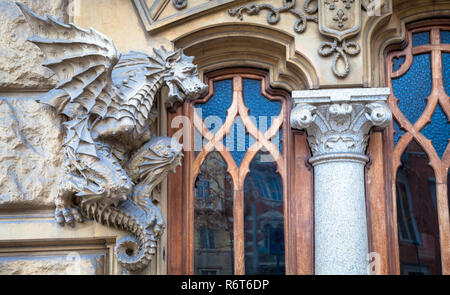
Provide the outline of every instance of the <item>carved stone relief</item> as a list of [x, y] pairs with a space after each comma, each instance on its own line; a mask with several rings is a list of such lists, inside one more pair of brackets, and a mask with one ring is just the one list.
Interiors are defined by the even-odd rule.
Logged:
[[57, 194], [57, 188], [61, 179], [63, 158], [61, 151], [61, 142], [63, 137], [62, 122], [58, 115], [49, 107], [38, 103], [33, 99], [25, 97], [5, 97], [0, 99], [0, 208], [14, 210], [23, 208], [48, 209], [52, 208]]
[[182, 9], [186, 7], [188, 2], [187, 0], [172, 0], [173, 5], [178, 9]]
[[47, 58], [45, 66], [55, 73], [59, 84], [36, 100], [42, 104], [50, 106], [66, 120], [62, 124], [64, 135], [62, 150], [64, 161], [64, 171], [55, 202], [55, 218], [58, 223], [72, 225], [86, 218], [130, 232], [132, 236], [125, 237], [118, 242], [115, 248], [118, 262], [129, 271], [137, 271], [148, 265], [156, 248], [156, 243], [165, 226], [160, 210], [155, 204], [155, 188], [164, 180], [168, 173], [181, 164], [181, 147], [175, 139], [153, 136], [149, 127], [155, 118], [154, 99], [159, 89], [165, 85], [169, 87], [169, 100], [173, 103], [199, 97], [209, 89], [198, 77], [197, 69], [193, 63], [193, 58], [185, 56], [181, 50], [173, 52], [154, 49], [154, 55], [136, 52], [119, 55], [110, 39], [93, 29], [85, 30], [72, 24], [66, 25], [49, 16], [41, 17], [23, 5], [18, 4], [33, 32], [29, 40], [41, 49]]
[[388, 88], [372, 89], [344, 89], [328, 90], [306, 91], [294, 92], [292, 97], [296, 100], [295, 107], [291, 113], [291, 124], [292, 128], [302, 130], [307, 130], [308, 136], [308, 140], [312, 153], [315, 157], [332, 153], [342, 153], [365, 154], [369, 136], [370, 129], [374, 126], [385, 128], [392, 122], [392, 114], [386, 102], [385, 102], [390, 92]]
[[253, 15], [257, 15], [262, 10], [267, 10], [267, 22], [272, 25], [277, 24], [280, 20], [280, 14], [283, 13], [288, 12], [296, 16], [298, 18], [294, 24], [294, 28], [295, 32], [299, 33], [303, 33], [307, 26], [307, 22], [310, 21], [317, 22], [318, 20], [317, 16], [313, 15], [317, 13], [317, 5], [310, 7], [312, 0], [307, 0], [304, 5], [303, 11], [296, 9], [295, 10], [296, 0], [283, 0], [283, 6], [278, 8], [275, 7], [269, 4], [262, 4], [258, 5], [254, 4], [241, 6], [237, 8], [229, 10], [229, 15], [238, 17], [241, 20], [243, 20], [243, 14]]
[[374, 126], [387, 127], [392, 120], [392, 115], [386, 103], [382, 102], [375, 102], [366, 105], [357, 103], [350, 104], [346, 103], [339, 103], [328, 105], [315, 106], [308, 104], [298, 104], [291, 114], [291, 126], [296, 129], [308, 129], [308, 141], [314, 156], [330, 153], [357, 153], [364, 154], [367, 146], [369, 130]]
[[[360, 46], [357, 41], [349, 41], [349, 38], [356, 36], [361, 30], [362, 9], [368, 10], [373, 8], [373, 2], [383, 2], [383, 0], [369, 0], [365, 2], [360, 0], [305, 0], [302, 10], [296, 9], [296, 0], [283, 0], [283, 5], [278, 8], [269, 4], [255, 4], [245, 5], [229, 10], [229, 15], [243, 20], [243, 14], [252, 15], [256, 15], [263, 10], [267, 10], [267, 22], [273, 26], [279, 22], [281, 13], [290, 13], [295, 15], [297, 19], [294, 25], [295, 32], [300, 33], [304, 33], [308, 21], [318, 22], [319, 26], [319, 32], [334, 40], [329, 42], [323, 42], [318, 49], [318, 53], [322, 56], [327, 57], [333, 55], [333, 61], [332, 70], [335, 76], [339, 78], [346, 78], [350, 72], [350, 68], [349, 57], [358, 55], [361, 50]], [[338, 68], [339, 61], [343, 63], [343, 70]]]

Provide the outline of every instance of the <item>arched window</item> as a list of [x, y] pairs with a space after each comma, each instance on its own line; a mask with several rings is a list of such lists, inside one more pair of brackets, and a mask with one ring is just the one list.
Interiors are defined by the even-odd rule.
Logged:
[[450, 20], [429, 20], [408, 25], [405, 46], [392, 46], [387, 52], [386, 80], [393, 93], [389, 100], [395, 121], [390, 131], [390, 138], [392, 167], [393, 189], [395, 193], [394, 211], [398, 235], [398, 257], [401, 274], [441, 274], [445, 271], [450, 271], [449, 249], [450, 239], [448, 190], [450, 158], [450, 128], [449, 124], [450, 112]]
[[[202, 99], [185, 104], [169, 116], [169, 123], [173, 128], [169, 135], [180, 134], [179, 126], [173, 122], [181, 122], [185, 131], [182, 136], [185, 152], [183, 166], [175, 175], [169, 176], [168, 209], [168, 274], [275, 274], [298, 273], [295, 245], [296, 239], [295, 230], [298, 202], [292, 192], [295, 185], [299, 185], [296, 176], [311, 185], [305, 188], [308, 195], [312, 190], [312, 176], [303, 177], [304, 169], [294, 173], [293, 157], [306, 158], [309, 154], [304, 135], [294, 135], [290, 129], [288, 117], [291, 105], [290, 94], [286, 91], [269, 87], [269, 74], [263, 70], [237, 68], [217, 71], [205, 75], [205, 81], [210, 87], [210, 92]], [[295, 141], [301, 148], [295, 149]], [[184, 120], [178, 120], [183, 114]], [[312, 235], [309, 240], [312, 246]], [[311, 252], [308, 259], [312, 259]]]

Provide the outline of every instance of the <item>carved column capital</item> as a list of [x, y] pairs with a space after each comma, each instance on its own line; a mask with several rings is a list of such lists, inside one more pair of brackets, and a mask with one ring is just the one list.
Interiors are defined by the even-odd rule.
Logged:
[[304, 91], [297, 91], [292, 94], [295, 102], [295, 107], [291, 113], [291, 124], [292, 128], [307, 131], [309, 143], [314, 157], [337, 153], [364, 154], [367, 147], [368, 137], [370, 129], [375, 126], [380, 127], [386, 127], [392, 122], [392, 114], [386, 102], [390, 90], [386, 88], [381, 88], [377, 89], [347, 89]]

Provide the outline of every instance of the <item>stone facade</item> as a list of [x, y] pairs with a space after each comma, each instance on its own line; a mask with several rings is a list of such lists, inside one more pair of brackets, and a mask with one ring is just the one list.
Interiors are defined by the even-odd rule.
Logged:
[[[129, 225], [118, 229], [106, 226], [120, 221], [107, 219], [118, 212], [126, 212], [148, 228], [162, 227], [167, 215], [167, 174], [182, 160], [178, 157], [159, 170], [153, 169], [145, 180], [139, 173], [144, 157], [131, 157], [147, 146], [146, 152], [159, 156], [160, 163], [181, 152], [164, 138], [169, 132], [167, 106], [183, 102], [184, 96], [197, 97], [204, 93], [203, 74], [220, 69], [242, 67], [263, 69], [269, 73], [271, 86], [292, 92], [293, 108], [290, 118], [292, 129], [306, 130], [313, 158], [308, 162], [314, 167], [317, 227], [316, 235], [317, 253], [331, 259], [327, 247], [343, 237], [350, 243], [352, 238], [363, 247], [353, 244], [341, 250], [348, 259], [361, 258], [368, 250], [365, 207], [365, 168], [370, 156], [370, 132], [374, 126], [386, 128], [393, 118], [385, 101], [390, 89], [379, 90], [384, 86], [384, 51], [388, 45], [405, 40], [405, 23], [429, 17], [445, 17], [450, 8], [449, 1], [358, 0], [352, 1], [301, 0], [253, 1], [234, 0], [218, 1], [196, 0], [175, 1], [167, 0], [20, 0], [23, 4], [40, 16], [50, 15], [44, 20], [48, 28], [34, 27], [14, 1], [0, 0], [0, 274], [63, 274], [77, 272], [84, 274], [119, 274], [124, 273], [167, 274], [167, 237], [165, 233], [149, 238], [152, 258], [136, 267], [132, 260], [129, 264], [119, 255], [131, 249], [139, 252], [136, 240], [126, 238], [130, 232], [141, 238]], [[88, 33], [90, 47], [103, 42], [96, 53], [109, 63], [103, 70], [107, 73], [114, 72], [114, 66], [140, 62], [144, 57], [153, 63], [143, 72], [136, 71], [126, 78], [120, 70], [100, 82], [110, 98], [120, 95], [130, 100], [142, 83], [146, 84], [146, 94], [152, 101], [144, 111], [144, 98], [140, 103], [133, 120], [142, 115], [144, 123], [134, 129], [141, 135], [132, 148], [122, 142], [133, 142], [123, 134], [131, 132], [124, 124], [114, 123], [108, 140], [100, 142], [110, 149], [129, 148], [119, 165], [119, 174], [153, 197], [144, 210], [136, 202], [126, 203], [112, 193], [106, 197], [118, 204], [95, 203], [95, 209], [88, 205], [83, 213], [86, 220], [72, 228], [58, 226], [78, 219], [72, 204], [63, 198], [65, 178], [80, 179], [86, 170], [93, 171], [96, 163], [67, 172], [69, 168], [86, 159], [78, 155], [67, 165], [67, 137], [70, 131], [64, 123], [91, 112], [92, 108], [84, 106], [87, 111], [75, 110], [55, 102], [63, 97], [60, 90], [70, 94], [70, 103], [75, 98], [70, 89], [88, 88], [90, 76], [74, 79], [79, 70], [84, 70], [99, 60], [86, 58], [82, 55], [90, 50], [81, 46], [67, 50], [67, 43], [75, 44]], [[68, 65], [46, 57], [68, 58], [68, 52], [77, 56], [80, 67], [53, 68], [41, 66], [47, 61]], [[364, 273], [364, 267], [360, 265], [355, 269], [344, 268], [345, 261], [328, 261], [317, 258], [316, 273], [333, 273], [321, 266], [335, 262], [343, 266], [337, 273]], [[78, 136], [95, 148], [100, 144], [95, 135], [110, 127], [109, 120], [104, 126], [80, 131]], [[85, 32], [71, 38], [63, 34], [61, 27], [71, 22], [82, 28], [92, 28], [104, 35]], [[27, 40], [39, 30], [51, 46], [42, 49]], [[319, 198], [335, 185], [340, 187], [334, 205]], [[358, 228], [351, 232], [336, 230], [335, 225], [353, 221]], [[113, 178], [117, 175], [103, 167], [101, 174], [90, 177]], [[95, 211], [101, 204], [111, 209], [106, 217]], [[79, 253], [76, 270], [68, 259], [73, 253]], [[87, 185], [69, 190], [71, 194], [85, 193]], [[165, 72], [156, 78], [151, 68], [155, 66]], [[174, 154], [162, 156], [163, 145]], [[193, 68], [187, 79], [184, 71], [187, 66]], [[169, 69], [172, 59], [181, 66]], [[162, 46], [167, 49], [160, 53], [152, 50]], [[111, 188], [118, 183], [113, 181], [104, 188]], [[151, 135], [161, 140], [148, 142]], [[331, 208], [340, 212], [323, 213]], [[129, 51], [147, 52], [144, 56]], [[354, 211], [344, 204], [354, 204]], [[114, 162], [112, 155], [104, 161]], [[94, 182], [100, 186], [107, 180]], [[42, 103], [46, 94], [49, 103]], [[92, 134], [87, 140], [84, 132]], [[339, 176], [332, 171], [343, 171]]]
[[[0, 2], [0, 12], [2, 16], [0, 20], [0, 89], [15, 89], [19, 90], [30, 89], [42, 89], [49, 88], [57, 83], [51, 72], [51, 71], [41, 66], [44, 57], [41, 51], [32, 44], [26, 41], [31, 32], [26, 22], [24, 17], [17, 8], [14, 1], [6, 0]], [[23, 3], [35, 11], [40, 14], [48, 13], [58, 19], [64, 21], [68, 21], [67, 9], [69, 4], [69, 0], [43, 1], [23, 1]]]
[[30, 97], [10, 97], [0, 99], [0, 116], [1, 126], [0, 138], [1, 142], [0, 155], [1, 182], [0, 187], [1, 197], [0, 206], [7, 209], [21, 208], [40, 209], [53, 207], [59, 184], [61, 179], [63, 158], [60, 152], [63, 135], [61, 127], [61, 118], [54, 113], [49, 107], [43, 106]]

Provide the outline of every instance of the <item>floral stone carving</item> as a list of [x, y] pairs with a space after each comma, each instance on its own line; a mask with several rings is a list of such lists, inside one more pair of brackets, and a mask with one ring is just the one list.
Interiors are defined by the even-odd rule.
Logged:
[[151, 55], [135, 52], [119, 55], [110, 39], [93, 29], [85, 30], [72, 24], [66, 25], [49, 16], [41, 17], [23, 5], [18, 4], [34, 34], [28, 39], [43, 51], [47, 58], [45, 66], [55, 72], [59, 82], [57, 86], [38, 98], [38, 102], [51, 106], [66, 119], [63, 125], [65, 135], [63, 146], [65, 172], [55, 202], [56, 207], [55, 214], [56, 221], [61, 225], [82, 222], [84, 218], [92, 218], [101, 223], [128, 231], [133, 235], [118, 241], [116, 251], [118, 262], [129, 271], [135, 271], [147, 266], [155, 252], [157, 240], [165, 226], [160, 210], [152, 201], [155, 189], [168, 174], [181, 164], [181, 147], [174, 138], [151, 136], [149, 128], [155, 117], [153, 106], [155, 97], [159, 89], [165, 85], [169, 86], [169, 98], [172, 103], [199, 97], [209, 89], [198, 77], [197, 67], [192, 63], [194, 58], [185, 56], [181, 50], [169, 52], [162, 48]]
[[[279, 22], [281, 13], [291, 13], [297, 17], [294, 27], [295, 32], [300, 34], [306, 30], [307, 22], [311, 21], [319, 23], [319, 32], [323, 35], [333, 39], [331, 42], [323, 42], [320, 46], [318, 50], [319, 55], [326, 57], [333, 55], [333, 60], [332, 71], [335, 76], [342, 79], [347, 77], [350, 72], [350, 68], [349, 57], [358, 55], [361, 50], [360, 45], [355, 41], [348, 41], [359, 33], [361, 29], [362, 9], [366, 10], [369, 15], [372, 15], [374, 9], [380, 9], [384, 4], [384, 0], [305, 0], [302, 10], [296, 9], [296, 0], [283, 0], [283, 5], [277, 8], [269, 4], [253, 4], [245, 5], [229, 10], [229, 15], [243, 20], [243, 14], [252, 15], [256, 15], [263, 10], [268, 10], [267, 19], [268, 24], [274, 25]], [[343, 65], [343, 70], [338, 69], [338, 63], [340, 60]]]

